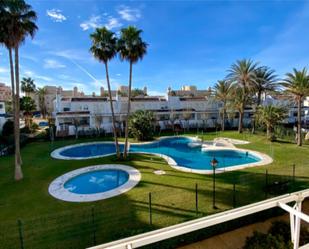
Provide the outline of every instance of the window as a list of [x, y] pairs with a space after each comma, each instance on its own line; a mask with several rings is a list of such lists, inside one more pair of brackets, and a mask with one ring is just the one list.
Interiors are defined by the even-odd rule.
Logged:
[[3, 104], [0, 104], [0, 109], [4, 108], [3, 107]]

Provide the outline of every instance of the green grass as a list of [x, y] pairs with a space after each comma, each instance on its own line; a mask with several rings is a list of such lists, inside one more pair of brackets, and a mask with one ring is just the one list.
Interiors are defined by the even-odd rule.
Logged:
[[[153, 156], [139, 155], [131, 155], [130, 161], [120, 163], [130, 165], [141, 171], [142, 175], [141, 182], [129, 192], [110, 199], [89, 203], [71, 203], [58, 200], [48, 194], [48, 186], [53, 179], [69, 171], [86, 166], [109, 163], [117, 163], [113, 157], [77, 161], [57, 160], [50, 157], [51, 150], [74, 143], [97, 140], [99, 139], [81, 139], [50, 142], [34, 142], [27, 145], [22, 149], [24, 179], [18, 183], [13, 180], [14, 164], [14, 156], [0, 157], [0, 242], [4, 248], [19, 248], [19, 241], [17, 225], [17, 219], [22, 221], [25, 248], [83, 248], [92, 244], [105, 242], [141, 232], [174, 224], [212, 213], [212, 175], [207, 176], [182, 172], [173, 169], [161, 159]], [[265, 169], [269, 171], [269, 181], [279, 180], [292, 175], [292, 164], [296, 163], [296, 171], [297, 181], [294, 189], [308, 188], [309, 164], [309, 146], [298, 147], [294, 144], [284, 141], [269, 143], [263, 135], [241, 134], [229, 131], [222, 133], [211, 133], [203, 134], [204, 140], [210, 140], [218, 136], [242, 139], [252, 142], [247, 145], [237, 146], [263, 152], [273, 157], [274, 161], [271, 165], [252, 168], [217, 175], [217, 200], [216, 204], [219, 208], [216, 213], [233, 207], [233, 182], [236, 182], [236, 204], [239, 206], [261, 200], [265, 197], [264, 189], [265, 181]], [[153, 226], [149, 226], [149, 216], [148, 195], [151, 191], [152, 195]], [[195, 187], [198, 183], [199, 212], [196, 216], [195, 203]], [[162, 169], [166, 171], [166, 175], [158, 176], [152, 172], [157, 169]]]

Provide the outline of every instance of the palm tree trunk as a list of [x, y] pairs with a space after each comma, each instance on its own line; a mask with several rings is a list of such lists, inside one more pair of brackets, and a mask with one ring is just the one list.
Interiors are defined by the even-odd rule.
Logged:
[[[257, 110], [261, 103], [261, 93], [262, 95], [261, 91], [258, 91], [257, 102], [256, 109], [254, 115], [255, 115], [256, 114], [256, 110]], [[253, 123], [252, 130], [252, 134], [254, 134], [256, 130], [256, 121], [254, 116], [253, 117]]]
[[16, 90], [15, 95], [15, 101], [14, 126], [15, 146], [15, 180], [20, 180], [24, 177], [23, 176], [21, 165], [22, 163], [20, 151], [20, 127], [19, 116], [20, 112], [19, 93], [19, 48], [15, 46], [15, 76], [16, 82], [15, 80], [16, 85], [15, 90]]
[[12, 50], [11, 48], [7, 49], [9, 50], [9, 56], [10, 70], [11, 80], [12, 96], [12, 112], [15, 113], [15, 87], [14, 68], [13, 63]]
[[302, 98], [299, 98], [297, 102], [298, 102], [298, 113], [297, 120], [298, 118], [297, 125], [297, 144], [298, 146], [302, 146], [301, 128], [301, 113], [302, 105], [301, 107], [302, 102]]
[[266, 129], [267, 127], [267, 139], [271, 139], [271, 129], [269, 125], [267, 125]]
[[126, 118], [125, 137], [125, 143], [124, 152], [123, 156], [125, 160], [127, 157], [128, 138], [128, 121], [130, 112], [131, 102], [131, 93], [132, 77], [132, 62], [130, 62], [130, 70], [129, 81], [128, 98], [128, 106]]
[[221, 124], [222, 128], [222, 131], [226, 130], [225, 129], [225, 114], [226, 110], [224, 109], [226, 109], [225, 104], [224, 102], [223, 108], [222, 121], [222, 126]]
[[239, 113], [239, 123], [238, 132], [241, 133], [243, 132], [243, 113], [241, 110]]
[[113, 128], [114, 138], [116, 149], [116, 155], [119, 160], [120, 158], [120, 151], [118, 141], [117, 132], [115, 123], [115, 119], [113, 103], [111, 91], [111, 88], [109, 79], [108, 66], [107, 62], [105, 62], [106, 77], [108, 89], [109, 100], [111, 109], [112, 118], [112, 122]]

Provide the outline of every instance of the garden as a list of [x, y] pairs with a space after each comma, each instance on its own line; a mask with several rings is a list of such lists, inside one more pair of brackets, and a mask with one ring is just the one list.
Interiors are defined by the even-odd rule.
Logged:
[[[23, 160], [24, 180], [16, 182], [12, 176], [14, 161], [14, 156], [0, 157], [0, 217], [1, 221], [0, 230], [0, 241], [4, 248], [83, 248], [159, 228], [171, 225], [258, 201], [288, 192], [308, 188], [308, 174], [309, 147], [306, 143], [300, 148], [286, 139], [279, 139], [275, 142], [270, 142], [264, 134], [253, 134], [246, 132], [240, 134], [233, 131], [214, 132], [190, 132], [185, 135], [198, 136], [204, 140], [212, 140], [217, 137], [226, 137], [245, 140], [251, 143], [244, 145], [236, 145], [240, 148], [252, 149], [270, 155], [274, 160], [273, 164], [228, 172], [216, 175], [216, 209], [213, 208], [213, 176], [182, 172], [172, 168], [161, 158], [152, 155], [136, 154], [129, 154], [129, 160], [120, 163], [132, 166], [141, 172], [142, 178], [138, 185], [131, 190], [123, 194], [112, 198], [94, 202], [82, 203], [73, 203], [61, 201], [54, 198], [48, 193], [48, 186], [57, 177], [71, 170], [93, 165], [113, 163], [119, 163], [114, 156], [85, 160], [59, 160], [50, 158], [50, 153], [57, 148], [76, 143], [103, 140], [112, 140], [112, 137], [57, 140], [53, 142], [41, 141], [35, 141], [28, 144], [21, 151]], [[155, 170], [163, 170], [167, 173], [163, 175], [153, 174]], [[286, 183], [283, 188], [278, 188], [278, 183]]]

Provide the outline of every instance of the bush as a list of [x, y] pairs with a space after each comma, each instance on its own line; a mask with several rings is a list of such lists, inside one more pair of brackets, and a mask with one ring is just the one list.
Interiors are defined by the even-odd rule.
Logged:
[[139, 141], [143, 141], [150, 140], [153, 138], [154, 130], [154, 123], [155, 119], [153, 113], [154, 112], [148, 111], [138, 110], [130, 116], [129, 121], [129, 135], [133, 137]]
[[2, 136], [7, 137], [13, 134], [14, 134], [14, 122], [10, 120], [7, 120], [5, 124], [3, 126], [2, 132]]
[[251, 237], [247, 237], [245, 247], [244, 245], [243, 249], [266, 249], [264, 248], [273, 249], [287, 249], [292, 248], [292, 244], [290, 243], [286, 243], [283, 238], [282, 236], [275, 236], [271, 234], [266, 234], [258, 232], [255, 231], [253, 235]]
[[[275, 249], [286, 249], [293, 248], [291, 241], [290, 230], [290, 226], [287, 222], [281, 221], [274, 221], [267, 234], [256, 232], [250, 237], [247, 237], [245, 247], [244, 245], [243, 249], [262, 249], [266, 248]], [[302, 226], [300, 234], [300, 245], [303, 245], [309, 243], [309, 233], [308, 228]]]

